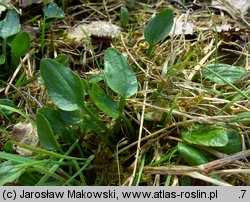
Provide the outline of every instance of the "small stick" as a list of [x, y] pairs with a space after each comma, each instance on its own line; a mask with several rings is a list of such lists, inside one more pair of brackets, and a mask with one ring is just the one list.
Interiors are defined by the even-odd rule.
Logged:
[[11, 85], [15, 79], [21, 69], [24, 64], [31, 56], [35, 51], [35, 49], [33, 49], [28, 53], [27, 53], [18, 66], [15, 71], [9, 83], [8, 84], [8, 85], [5, 90], [5, 92], [4, 92], [6, 97], [8, 96], [8, 92], [11, 86]]
[[[235, 154], [231, 155], [225, 157], [208, 163], [197, 166], [166, 166], [152, 167], [148, 166], [144, 167], [143, 172], [149, 174], [171, 175], [183, 175], [192, 172], [197, 172], [202, 174], [206, 174], [226, 165], [237, 160], [245, 158], [249, 156], [250, 156], [250, 149], [248, 150], [242, 151]], [[126, 170], [130, 172], [135, 167], [130, 167], [126, 169]]]

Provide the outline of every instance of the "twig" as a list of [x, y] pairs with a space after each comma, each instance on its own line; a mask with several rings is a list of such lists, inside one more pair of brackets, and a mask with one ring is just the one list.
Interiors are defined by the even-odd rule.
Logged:
[[16, 77], [26, 61], [28, 60], [35, 51], [35, 49], [33, 49], [27, 53], [18, 66], [15, 71], [11, 79], [8, 84], [8, 85], [5, 90], [5, 92], [4, 92], [6, 97], [8, 96], [8, 92], [10, 88], [11, 85], [9, 84], [12, 84]]
[[145, 81], [144, 86], [145, 86], [144, 89], [145, 91], [143, 103], [142, 112], [140, 120], [140, 124], [138, 140], [137, 149], [135, 159], [135, 164], [134, 168], [133, 173], [130, 179], [129, 186], [131, 186], [133, 182], [136, 175], [137, 166], [139, 159], [140, 150], [141, 146], [142, 133], [143, 129], [144, 118], [145, 110], [145, 105], [147, 97], [148, 81]]
[[[151, 167], [147, 166], [143, 168], [143, 173], [149, 174], [170, 175], [190, 175], [190, 173], [195, 172], [204, 175], [213, 174], [217, 172], [214, 170], [222, 167], [237, 160], [246, 158], [246, 157], [250, 156], [250, 149], [231, 155], [225, 157], [208, 163], [197, 166], [167, 166]], [[137, 167], [130, 167], [126, 169], [126, 170], [130, 172], [136, 168]], [[250, 172], [249, 168], [245, 173], [249, 173]], [[218, 174], [218, 172], [223, 173], [223, 171], [217, 171]]]

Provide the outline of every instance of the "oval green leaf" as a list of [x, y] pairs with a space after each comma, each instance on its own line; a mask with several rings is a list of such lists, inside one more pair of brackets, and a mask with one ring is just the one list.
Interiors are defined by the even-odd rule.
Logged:
[[30, 48], [30, 36], [27, 32], [23, 32], [19, 34], [14, 38], [14, 39], [11, 44], [11, 50], [12, 54], [13, 54], [18, 57], [22, 56], [26, 54]]
[[48, 121], [43, 114], [38, 113], [36, 114], [37, 130], [38, 136], [41, 144], [45, 149], [50, 150], [54, 150], [58, 149], [59, 145], [56, 140], [54, 134], [50, 125]]
[[66, 111], [59, 109], [58, 110], [58, 111], [61, 117], [66, 124], [71, 125], [79, 125], [83, 123], [83, 114], [84, 112], [80, 109], [78, 109], [74, 111]]
[[186, 145], [186, 144], [179, 142], [177, 146], [178, 151], [181, 157], [191, 166], [195, 166], [203, 164], [208, 163], [208, 161], [206, 157], [197, 149]]
[[40, 65], [41, 76], [42, 76], [45, 86], [52, 100], [57, 107], [63, 110], [68, 111], [74, 111], [82, 107], [84, 100], [84, 93], [83, 84], [80, 77], [72, 71], [61, 64], [52, 59], [42, 59]]
[[129, 13], [128, 9], [124, 6], [123, 5], [120, 9], [120, 17], [122, 26], [125, 27], [128, 25], [129, 21]]
[[119, 113], [118, 106], [117, 102], [115, 101], [102, 90], [98, 85], [99, 84], [94, 83], [92, 86], [91, 91], [90, 93], [91, 97], [98, 108], [105, 113], [110, 116], [114, 118], [118, 118], [119, 117]]
[[114, 48], [110, 48], [105, 51], [104, 60], [104, 73], [107, 84], [111, 89], [119, 95], [126, 98], [131, 96], [135, 94], [137, 91], [138, 86], [136, 77], [126, 58]]
[[228, 138], [226, 130], [223, 127], [206, 125], [196, 125], [186, 130], [182, 130], [181, 133], [182, 138], [187, 142], [191, 144], [194, 144], [202, 146], [206, 146], [219, 147], [225, 146], [228, 142]]
[[[16, 107], [13, 101], [8, 98], [2, 98], [4, 99], [0, 99], [0, 104], [3, 105], [4, 105], [16, 108]], [[0, 115], [9, 116], [13, 113], [13, 111], [3, 108], [0, 106]]]
[[[247, 71], [244, 69], [240, 67], [226, 64], [211, 64], [204, 66], [207, 68], [203, 68], [203, 72], [202, 73], [204, 78], [207, 78], [212, 81], [219, 84], [225, 84], [226, 82], [233, 83], [241, 80], [247, 75]], [[223, 79], [223, 80], [220, 78], [221, 76]], [[219, 74], [219, 78], [218, 76]], [[226, 81], [223, 81], [224, 80]]]
[[43, 9], [44, 15], [47, 19], [50, 18], [61, 18], [65, 17], [65, 15], [62, 9], [58, 7], [56, 3], [53, 2], [49, 4]]
[[43, 114], [44, 116], [48, 121], [49, 122], [52, 129], [54, 133], [60, 133], [64, 131], [66, 126], [66, 124], [62, 118], [59, 112], [56, 110], [44, 107], [42, 107], [38, 112], [39, 114]]
[[17, 34], [20, 30], [21, 27], [20, 22], [18, 17], [13, 10], [9, 10], [4, 20], [0, 21], [0, 36], [5, 39], [13, 35]]
[[160, 11], [160, 13], [155, 16], [147, 25], [144, 31], [144, 36], [146, 40], [150, 45], [150, 46], [154, 46], [155, 45], [166, 37], [170, 32], [173, 26], [174, 17], [173, 12], [171, 9], [164, 9]]
[[242, 139], [238, 129], [236, 128], [227, 128], [226, 130], [228, 137], [228, 142], [225, 146], [221, 147], [217, 147], [213, 148], [214, 150], [227, 154], [234, 154], [238, 152], [242, 151]]

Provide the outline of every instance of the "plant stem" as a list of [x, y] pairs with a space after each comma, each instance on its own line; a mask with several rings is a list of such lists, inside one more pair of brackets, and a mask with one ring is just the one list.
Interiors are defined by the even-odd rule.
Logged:
[[44, 54], [45, 41], [45, 37], [46, 23], [46, 19], [44, 16], [44, 19], [42, 21], [42, 29], [41, 44], [41, 50], [43, 56]]
[[96, 124], [100, 127], [105, 130], [112, 139], [113, 140], [115, 141], [116, 139], [114, 135], [110, 129], [99, 119], [89, 110], [89, 108], [84, 105], [83, 104], [83, 108], [82, 106], [84, 112], [85, 112], [89, 115], [92, 120], [92, 121], [96, 122]]
[[4, 63], [6, 71], [9, 72], [7, 58], [7, 38], [3, 38], [3, 42], [2, 45], [3, 51], [2, 49], [3, 52], [4, 57], [5, 55], [5, 63]]
[[92, 130], [97, 133], [97, 134], [109, 147], [113, 149], [115, 147], [111, 141], [105, 136], [103, 135], [101, 131], [100, 131], [96, 125], [94, 125], [94, 123], [90, 120], [88, 118], [84, 117], [85, 122], [89, 125]]
[[136, 140], [136, 134], [134, 129], [130, 121], [129, 120], [124, 114], [120, 114], [120, 115], [125, 122], [127, 126], [132, 140]]
[[[44, 175], [39, 181], [36, 185], [36, 186], [40, 186], [44, 184], [47, 180], [49, 178], [49, 174], [51, 174], [55, 172], [56, 172], [56, 171], [59, 167], [60, 165], [59, 164], [55, 164], [53, 167], [48, 170], [49, 172], [49, 173]], [[71, 146], [68, 150], [64, 155], [67, 156], [71, 153], [78, 143], [78, 141], [75, 142], [75, 143], [71, 145]], [[64, 157], [60, 159], [59, 158], [58, 162], [62, 162], [66, 159]]]
[[145, 153], [144, 153], [141, 159], [141, 163], [140, 161], [141, 164], [136, 178], [133, 183], [135, 186], [139, 186], [139, 185], [142, 175], [145, 163], [146, 156]]
[[156, 100], [159, 95], [160, 95], [161, 91], [165, 88], [166, 84], [166, 82], [161, 82], [159, 85], [159, 86], [155, 92], [151, 95], [151, 99], [154, 100]]
[[120, 100], [118, 109], [120, 113], [120, 115], [116, 120], [116, 122], [114, 128], [114, 133], [117, 134], [118, 134], [120, 130], [121, 120], [121, 114], [123, 114], [125, 102], [125, 97], [121, 97]]
[[154, 51], [155, 45], [150, 45], [147, 51], [146, 50], [146, 55], [149, 57], [151, 57]]

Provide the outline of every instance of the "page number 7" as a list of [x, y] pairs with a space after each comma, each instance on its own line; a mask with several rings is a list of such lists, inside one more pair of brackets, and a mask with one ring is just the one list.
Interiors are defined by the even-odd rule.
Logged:
[[241, 190], [242, 196], [241, 194], [241, 198], [244, 198], [244, 196], [246, 192], [246, 190]]

